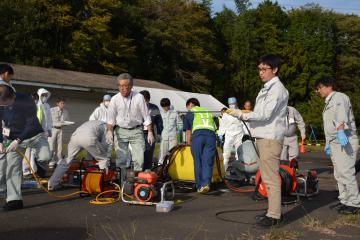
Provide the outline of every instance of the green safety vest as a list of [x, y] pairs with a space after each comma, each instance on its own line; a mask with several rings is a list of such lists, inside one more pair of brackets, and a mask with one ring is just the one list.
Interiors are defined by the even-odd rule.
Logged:
[[201, 107], [195, 106], [190, 111], [194, 113], [194, 118], [192, 128], [192, 133], [196, 130], [204, 129], [205, 130], [210, 130], [215, 132], [215, 122], [214, 122], [212, 114], [209, 112], [205, 112], [209, 110], [206, 109]]
[[37, 106], [37, 117], [40, 123], [42, 123], [44, 115], [43, 117], [44, 114], [43, 111], [43, 108], [39, 106]]

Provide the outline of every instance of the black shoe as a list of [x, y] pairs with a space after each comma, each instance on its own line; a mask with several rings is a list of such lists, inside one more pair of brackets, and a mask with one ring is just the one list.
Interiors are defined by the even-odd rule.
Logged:
[[255, 216], [255, 219], [257, 222], [261, 220], [266, 217], [267, 212], [265, 212], [261, 214]]
[[271, 217], [266, 216], [260, 220], [256, 223], [258, 226], [265, 227], [269, 227], [278, 225], [283, 221], [282, 217], [282, 215], [280, 219], [271, 218]]
[[330, 206], [329, 205], [329, 209], [338, 211], [345, 206], [345, 205], [340, 202], [337, 203]]
[[355, 207], [343, 205], [343, 207], [337, 211], [341, 214], [347, 215], [354, 214], [360, 214], [360, 209], [359, 207]]
[[5, 212], [6, 211], [10, 211], [20, 209], [24, 208], [23, 207], [23, 201], [21, 200], [15, 200], [7, 202], [6, 203], [3, 208]]

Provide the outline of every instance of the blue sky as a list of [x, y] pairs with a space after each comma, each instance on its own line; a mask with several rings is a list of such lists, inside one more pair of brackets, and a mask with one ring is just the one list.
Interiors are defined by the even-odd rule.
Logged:
[[[302, 6], [308, 3], [317, 3], [322, 7], [326, 9], [331, 9], [336, 12], [347, 13], [352, 14], [356, 14], [360, 16], [360, 0], [278, 0], [277, 2], [283, 7], [288, 10]], [[231, 9], [235, 9], [234, 0], [213, 0], [212, 8], [214, 12], [218, 12], [222, 10], [224, 5]], [[256, 7], [262, 0], [251, 0], [252, 7]]]

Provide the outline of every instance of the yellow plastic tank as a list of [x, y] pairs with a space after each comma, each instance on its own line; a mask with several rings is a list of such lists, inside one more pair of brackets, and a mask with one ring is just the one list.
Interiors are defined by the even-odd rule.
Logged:
[[[194, 167], [194, 161], [191, 153], [190, 146], [184, 146], [177, 151], [170, 157], [169, 161], [170, 165], [168, 169], [168, 172], [172, 180], [191, 181], [195, 182]], [[213, 173], [212, 178], [212, 182], [221, 182], [221, 179], [218, 173], [217, 166], [214, 159]], [[218, 151], [220, 162], [221, 173], [224, 177], [224, 167], [222, 153], [221, 148], [217, 148]]]

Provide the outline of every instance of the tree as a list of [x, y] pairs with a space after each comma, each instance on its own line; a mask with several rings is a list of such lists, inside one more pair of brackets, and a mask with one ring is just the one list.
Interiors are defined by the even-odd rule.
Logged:
[[216, 58], [216, 52], [217, 48], [215, 34], [211, 27], [210, 14], [208, 7], [194, 1], [174, 0], [145, 0], [138, 3], [145, 18], [144, 25], [146, 34], [140, 47], [143, 54], [141, 64], [148, 70], [145, 73], [147, 77], [162, 82], [187, 90], [199, 92], [209, 92], [211, 88], [211, 83], [213, 78], [222, 67], [222, 65]]
[[72, 33], [72, 40], [69, 45], [69, 51], [68, 56], [69, 62], [69, 66], [74, 69], [84, 71], [111, 74], [116, 74], [128, 70], [127, 62], [131, 59], [135, 57], [135, 46], [132, 45], [132, 40], [121, 34], [114, 35], [112, 29], [110, 27], [115, 14], [121, 10], [121, 2], [118, 0], [89, 0], [83, 1], [83, 5], [81, 5], [77, 14], [78, 18], [78, 29]]

